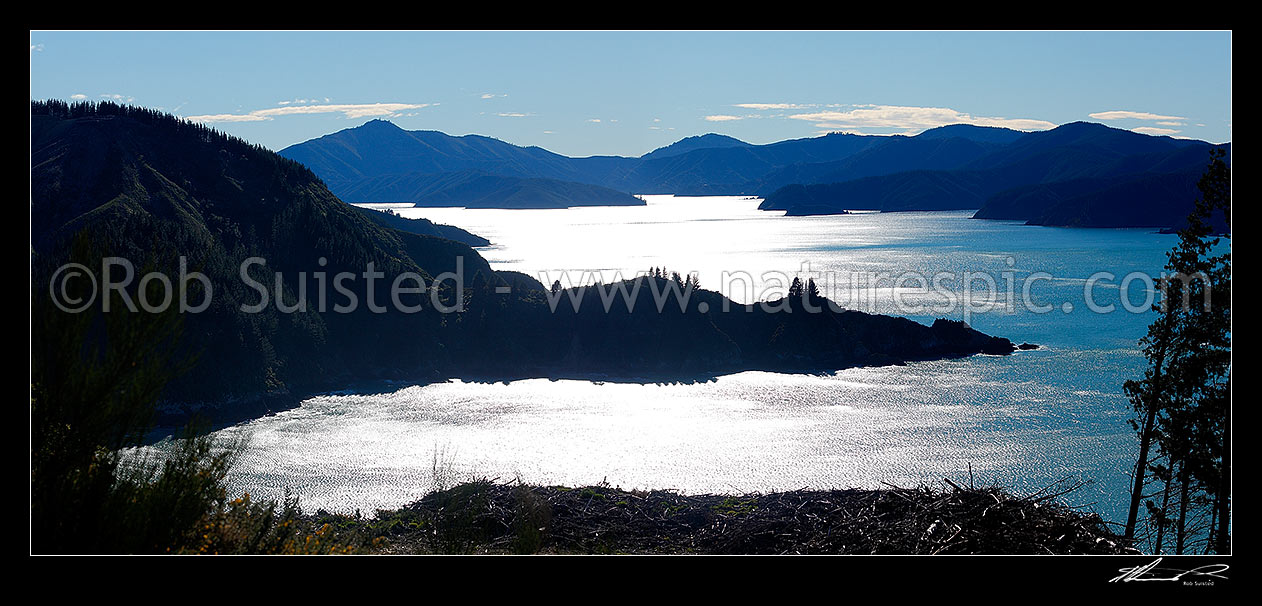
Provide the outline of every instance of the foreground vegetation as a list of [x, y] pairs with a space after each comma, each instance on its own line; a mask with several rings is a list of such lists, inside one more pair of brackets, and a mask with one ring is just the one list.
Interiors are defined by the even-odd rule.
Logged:
[[1230, 241], [1221, 246], [1220, 225], [1229, 233], [1231, 222], [1231, 172], [1224, 151], [1216, 150], [1199, 182], [1200, 195], [1175, 248], [1169, 252], [1165, 275], [1158, 284], [1158, 297], [1151, 308], [1155, 317], [1140, 344], [1148, 363], [1142, 378], [1124, 384], [1135, 414], [1130, 423], [1140, 441], [1124, 534], [1155, 554], [1231, 553], [1231, 378], [1232, 354], [1231, 282], [1232, 270]]
[[625, 491], [605, 484], [575, 488], [477, 480], [435, 492], [399, 510], [379, 511], [374, 519], [326, 514], [311, 516], [307, 523], [333, 529], [331, 536], [378, 553], [579, 554], [1137, 554], [1096, 515], [1079, 512], [1056, 501], [1065, 491], [1047, 491], [1020, 497], [999, 488], [962, 486], [952, 483], [943, 491], [891, 487], [880, 490], [810, 490], [748, 495], [685, 495], [670, 491]]

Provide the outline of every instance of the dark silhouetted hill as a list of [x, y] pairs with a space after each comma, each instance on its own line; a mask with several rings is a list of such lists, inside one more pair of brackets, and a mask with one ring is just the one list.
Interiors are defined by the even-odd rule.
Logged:
[[[776, 168], [790, 164], [837, 161], [887, 139], [883, 137], [837, 134], [754, 146], [726, 136], [714, 134], [688, 138], [636, 158], [608, 156], [570, 158], [535, 147], [521, 147], [487, 137], [472, 135], [457, 137], [434, 131], [406, 131], [387, 121], [374, 120], [358, 126], [288, 147], [278, 153], [307, 165], [339, 196], [351, 202], [418, 200], [423, 192], [431, 191], [437, 175], [470, 171], [492, 176], [540, 179], [595, 185], [615, 192], [650, 193], [672, 193], [684, 195], [753, 193], [759, 179]], [[561, 198], [570, 196], [558, 182], [537, 184], [558, 189]], [[618, 204], [620, 199], [609, 196], [611, 203]]]
[[[1030, 133], [967, 160], [954, 169], [905, 171], [828, 183], [785, 186], [769, 194], [759, 208], [767, 210], [785, 210], [788, 215], [832, 214], [846, 209], [913, 210], [980, 209], [976, 218], [1021, 220], [1036, 224], [1087, 227], [1178, 227], [1193, 207], [1195, 178], [1204, 168], [1212, 145], [1205, 142], [1150, 136], [1096, 124], [1076, 122], [1043, 132]], [[864, 155], [898, 155], [878, 147], [830, 168], [844, 171], [844, 166], [858, 165]], [[968, 158], [967, 147], [959, 147], [957, 157]], [[922, 156], [916, 162], [928, 165], [928, 156]], [[890, 142], [887, 148], [907, 144]]]
[[729, 136], [712, 133], [702, 135], [687, 137], [669, 145], [654, 150], [640, 157], [642, 159], [654, 159], [678, 155], [699, 149], [741, 147], [750, 147], [751, 144]]
[[914, 137], [921, 140], [933, 139], [943, 139], [958, 138], [980, 143], [984, 143], [1004, 145], [1011, 143], [1025, 136], [1026, 132], [999, 127], [978, 126], [969, 124], [953, 124], [925, 130]]
[[[933, 128], [913, 137], [836, 134], [757, 146], [717, 133], [686, 138], [637, 158], [602, 156], [573, 159], [535, 147], [521, 147], [477, 135], [454, 137], [433, 131], [406, 131], [386, 121], [375, 121], [284, 149], [281, 154], [306, 164], [338, 194], [349, 200], [514, 208], [551, 208], [584, 204], [634, 204], [630, 194], [729, 195], [760, 194], [767, 199], [761, 208], [799, 215], [836, 213], [846, 209], [899, 210], [982, 209], [1001, 193], [1020, 189], [1023, 202], [1015, 205], [1011, 196], [996, 200], [999, 209], [978, 214], [1079, 226], [1148, 225], [1179, 213], [1181, 188], [1171, 186], [1178, 176], [1201, 169], [1209, 143], [1150, 136], [1093, 123], [1077, 122], [1034, 133], [961, 124]], [[1061, 199], [1061, 189], [1078, 191], [1092, 183], [1103, 186], [1108, 179], [1121, 197], [1153, 195], [1152, 207], [1166, 209], [1137, 217], [1130, 202], [1107, 211], [1096, 202], [1071, 208], [1094, 208], [1089, 214], [1073, 216], [1066, 206], [1056, 212], [1029, 205], [1040, 199]], [[1053, 186], [1056, 191], [1034, 193], [1039, 186]], [[1154, 182], [1144, 185], [1144, 175], [1154, 175]]]
[[[336, 199], [306, 167], [260, 147], [159, 112], [107, 103], [69, 105], [58, 102], [32, 102], [32, 264], [35, 285], [70, 258], [76, 238], [84, 238], [99, 256], [125, 257], [139, 271], [149, 264], [169, 276], [179, 276], [177, 257], [184, 257], [189, 270], [204, 273], [213, 285], [208, 309], [185, 315], [183, 348], [198, 359], [193, 369], [168, 387], [168, 398], [190, 401], [240, 398], [375, 374], [383, 368], [428, 369], [451, 363], [439, 335], [444, 319], [435, 313], [374, 313], [367, 308], [370, 287], [362, 275], [370, 263], [388, 280], [410, 271], [432, 284], [432, 276], [461, 267], [470, 275], [493, 275], [488, 265], [474, 250], [458, 242], [382, 227], [360, 210]], [[333, 313], [332, 306], [348, 304], [348, 299], [330, 290], [325, 312], [318, 312], [314, 282], [301, 286], [300, 271], [309, 279], [318, 271], [330, 277], [344, 271], [356, 277], [342, 285], [361, 303], [353, 313]], [[270, 294], [272, 301], [256, 314], [242, 310], [262, 299], [240, 276], [242, 263], [253, 256], [264, 261], [246, 269]], [[286, 313], [277, 310], [275, 285], [278, 281], [286, 304], [297, 304], [302, 293], [309, 293], [308, 308]], [[379, 280], [370, 291], [378, 303], [389, 301], [388, 287]], [[99, 268], [100, 260], [84, 264]]]
[[781, 187], [792, 184], [829, 184], [912, 171], [948, 170], [961, 167], [998, 149], [998, 144], [974, 141], [966, 138], [928, 138], [895, 136], [842, 160], [823, 163], [795, 164], [773, 171], [761, 180], [757, 190], [764, 195], [772, 194]]
[[785, 210], [788, 216], [838, 214], [846, 210], [878, 210], [887, 212], [905, 210], [955, 210], [976, 208], [982, 204], [988, 192], [988, 187], [982, 176], [974, 172], [914, 171], [879, 177], [869, 177], [840, 183], [785, 186], [766, 198], [759, 208], [765, 210]]
[[388, 210], [379, 210], [368, 208], [354, 207], [362, 214], [378, 225], [414, 234], [449, 239], [473, 247], [488, 246], [490, 241], [460, 228], [452, 226], [434, 223], [428, 219], [420, 218], [413, 219], [402, 217]]

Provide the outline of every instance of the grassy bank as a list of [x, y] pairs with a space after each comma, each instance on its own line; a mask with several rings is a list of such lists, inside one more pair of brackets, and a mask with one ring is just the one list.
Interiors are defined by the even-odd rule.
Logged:
[[811, 490], [745, 495], [684, 495], [670, 491], [627, 491], [605, 485], [576, 488], [476, 481], [433, 493], [399, 510], [379, 511], [373, 519], [321, 513], [308, 518], [316, 527], [327, 527], [342, 540], [374, 553], [584, 554], [1136, 554], [1094, 514], [1083, 513], [1059, 503], [1056, 491], [1018, 497], [998, 487], [968, 487], [951, 484], [944, 490], [893, 487], [879, 490]]

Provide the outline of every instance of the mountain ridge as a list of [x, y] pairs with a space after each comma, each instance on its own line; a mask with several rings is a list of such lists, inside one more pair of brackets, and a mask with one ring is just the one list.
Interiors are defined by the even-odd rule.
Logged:
[[[1019, 219], [1033, 224], [1084, 227], [1149, 227], [1178, 228], [1194, 206], [1195, 190], [1186, 185], [1207, 166], [1210, 149], [1231, 145], [1215, 145], [1200, 141], [1155, 137], [1093, 123], [1074, 122], [1046, 131], [1029, 133], [951, 169], [905, 171], [825, 183], [785, 186], [768, 194], [759, 208], [766, 210], [783, 210], [790, 215], [831, 214], [846, 210], [950, 210], [977, 209], [976, 219]], [[1077, 202], [1062, 206], [1067, 191], [1073, 191]]]
[[[521, 147], [479, 135], [449, 136], [436, 131], [407, 131], [387, 121], [377, 120], [281, 150], [281, 155], [311, 162], [310, 167], [346, 200], [370, 202], [408, 201], [425, 205], [451, 204], [481, 207], [554, 207], [575, 204], [632, 204], [630, 194], [757, 195], [764, 197], [763, 210], [784, 210], [793, 215], [826, 214], [848, 209], [897, 210], [983, 209], [990, 199], [1008, 190], [1075, 181], [1125, 177], [1133, 182], [1135, 195], [1145, 173], [1159, 180], [1194, 170], [1204, 164], [1207, 142], [1146, 135], [1091, 122], [1070, 122], [1048, 130], [1028, 132], [958, 123], [929, 129], [914, 136], [880, 136], [837, 133], [756, 145], [717, 132], [687, 137], [638, 157], [598, 156], [571, 158], [536, 147]], [[1083, 226], [1100, 223], [1085, 217], [1072, 217], [1040, 208], [1023, 213], [1022, 220], [1048, 220]], [[1149, 187], [1167, 220], [1183, 187]], [[1148, 226], [1156, 218], [1113, 213], [1108, 222]], [[475, 172], [481, 185], [478, 192], [464, 191]], [[519, 194], [524, 179], [552, 179], [529, 183], [530, 195]], [[385, 138], [379, 145], [364, 140], [374, 135]], [[390, 158], [378, 163], [374, 159], [384, 154]], [[1134, 214], [1143, 210], [1127, 202]]]

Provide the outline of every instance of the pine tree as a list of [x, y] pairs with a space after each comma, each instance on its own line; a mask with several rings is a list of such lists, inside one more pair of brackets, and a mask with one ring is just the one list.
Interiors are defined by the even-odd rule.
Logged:
[[1139, 508], [1149, 482], [1162, 484], [1160, 506], [1150, 499], [1146, 503], [1150, 525], [1156, 528], [1155, 552], [1164, 549], [1167, 528], [1174, 530], [1174, 551], [1181, 554], [1190, 548], [1195, 533], [1205, 542], [1205, 551], [1229, 552], [1230, 498], [1230, 467], [1231, 271], [1230, 250], [1219, 252], [1221, 239], [1213, 236], [1219, 213], [1228, 229], [1230, 225], [1230, 172], [1221, 149], [1212, 152], [1210, 165], [1198, 184], [1202, 195], [1171, 253], [1160, 287], [1161, 298], [1154, 307], [1159, 313], [1141, 344], [1150, 363], [1144, 378], [1125, 385], [1139, 419], [1130, 422], [1139, 434], [1140, 446], [1125, 533], [1128, 538], [1136, 538]]

